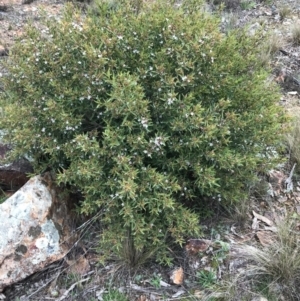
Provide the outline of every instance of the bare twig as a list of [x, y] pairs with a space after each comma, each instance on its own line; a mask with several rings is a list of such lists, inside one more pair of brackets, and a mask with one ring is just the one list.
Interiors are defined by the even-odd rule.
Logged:
[[157, 295], [162, 295], [162, 293], [159, 293], [154, 291], [150, 289], [151, 290], [142, 287], [135, 284], [131, 284], [130, 287], [131, 289], [141, 292], [145, 293], [149, 293]]
[[288, 178], [285, 180], [285, 184], [286, 192], [290, 192], [293, 191], [293, 183], [292, 179], [295, 167], [296, 167], [296, 162], [293, 166], [293, 167], [290, 173]]
[[285, 55], [288, 56], [290, 55], [290, 53], [282, 49], [279, 49], [280, 52]]
[[35, 291], [28, 296], [26, 297], [29, 301], [30, 296], [31, 297], [40, 291], [47, 286], [60, 275], [60, 272], [59, 272], [53, 277], [51, 277], [49, 281], [47, 281], [42, 285]]
[[77, 282], [72, 284], [70, 288], [58, 299], [57, 300], [57, 301], [61, 301], [67, 298], [69, 293], [71, 292], [69, 291], [72, 291], [75, 287], [76, 286], [81, 283], [84, 282], [88, 281], [91, 278], [89, 277], [84, 279], [83, 279]]

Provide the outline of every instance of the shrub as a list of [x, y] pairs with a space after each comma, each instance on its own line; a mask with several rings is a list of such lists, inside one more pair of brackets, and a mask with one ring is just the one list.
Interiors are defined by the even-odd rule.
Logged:
[[21, 40], [12, 50], [8, 65], [9, 75], [5, 80], [5, 95], [1, 95], [4, 118], [0, 122], [6, 138], [14, 147], [10, 158], [26, 154], [33, 159], [37, 173], [49, 167], [56, 172], [58, 181], [77, 187], [85, 197], [80, 207], [82, 213], [89, 214], [102, 208], [105, 212], [102, 222], [106, 226], [101, 237], [102, 252], [106, 255], [121, 252], [122, 245], [133, 251], [129, 264], [137, 264], [135, 256], [156, 254], [161, 261], [169, 262], [166, 239], [170, 237], [180, 244], [190, 235], [198, 235], [197, 209], [215, 199], [227, 205], [246, 197], [246, 184], [251, 183], [256, 172], [270, 168], [274, 162], [272, 155], [281, 138], [281, 125], [285, 118], [276, 102], [279, 98], [276, 87], [266, 81], [269, 74], [257, 65], [257, 49], [261, 38], [259, 33], [251, 38], [246, 31], [231, 31], [227, 36], [218, 31], [219, 20], [203, 11], [202, 5], [189, 0], [178, 7], [164, 2], [146, 3], [137, 7], [125, 2], [113, 5], [100, 2], [84, 15], [69, 5], [62, 19], [48, 19], [43, 30], [30, 26]]

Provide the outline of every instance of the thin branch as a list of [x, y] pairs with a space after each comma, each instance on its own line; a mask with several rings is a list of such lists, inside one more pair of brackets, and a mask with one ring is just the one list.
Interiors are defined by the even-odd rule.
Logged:
[[72, 284], [70, 288], [58, 299], [55, 300], [60, 301], [61, 301], [67, 298], [70, 292], [71, 291], [79, 284], [87, 281], [90, 280], [90, 277], [89, 277], [85, 279], [83, 279], [77, 282]]

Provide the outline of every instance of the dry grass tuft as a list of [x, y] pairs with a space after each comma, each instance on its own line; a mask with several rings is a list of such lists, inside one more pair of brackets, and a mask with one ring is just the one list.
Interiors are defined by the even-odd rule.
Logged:
[[233, 30], [237, 27], [238, 23], [238, 15], [234, 13], [225, 11], [222, 15], [222, 19], [224, 20], [224, 32], [228, 33], [229, 31]]
[[242, 0], [212, 0], [213, 5], [218, 5], [216, 6], [223, 4], [225, 9], [228, 10], [235, 10], [240, 7], [241, 1]]
[[279, 49], [283, 48], [285, 44], [285, 40], [284, 39], [281, 35], [274, 33], [269, 36], [269, 37], [266, 41], [265, 46], [264, 44], [265, 51], [271, 55], [275, 54]]
[[286, 137], [286, 139], [289, 151], [291, 164], [292, 163], [297, 163], [297, 166], [299, 170], [300, 162], [300, 117], [298, 116], [296, 117], [295, 117], [293, 122], [291, 126], [291, 130], [289, 134]]
[[279, 7], [279, 12], [280, 20], [284, 20], [286, 18], [290, 15], [291, 15], [291, 11], [292, 12], [290, 7], [286, 5], [283, 5]]
[[292, 43], [297, 46], [298, 45], [300, 45], [300, 23], [296, 23], [292, 26], [291, 31], [291, 35]]
[[230, 253], [235, 255], [231, 260], [233, 264], [233, 270], [229, 275], [218, 283], [213, 291], [202, 299], [206, 301], [216, 300], [225, 301], [260, 300], [259, 297], [263, 297], [270, 301], [276, 301], [280, 300], [293, 301], [300, 300], [300, 235], [298, 232], [298, 220], [290, 218], [285, 220], [277, 225], [277, 233], [272, 244], [261, 248], [250, 246], [233, 246]]
[[269, 289], [275, 293], [284, 295], [286, 299], [284, 300], [299, 300], [300, 292], [300, 236], [296, 228], [296, 222], [292, 219], [287, 219], [278, 226], [277, 239], [270, 245], [261, 249], [249, 246], [243, 248], [243, 256], [251, 261], [252, 265], [247, 270], [247, 274], [249, 275], [259, 283], [267, 280]]
[[152, 258], [155, 252], [157, 252], [157, 248], [151, 248], [147, 250], [137, 250], [134, 243], [132, 235], [131, 236], [129, 232], [128, 233], [127, 237], [123, 239], [122, 243], [122, 247], [115, 253], [116, 257], [112, 255], [112, 259], [116, 262], [119, 263], [121, 269], [124, 269], [135, 270], [140, 267], [144, 264], [151, 258]]
[[259, 56], [259, 59], [261, 63], [261, 65], [265, 66], [270, 64], [271, 61], [274, 54], [278, 51], [285, 46], [286, 42], [283, 36], [280, 35], [275, 33], [272, 33], [267, 37], [265, 41], [261, 46], [261, 52]]
[[242, 228], [242, 229], [246, 227], [247, 221], [248, 223], [249, 218], [248, 213], [249, 215], [249, 209], [251, 204], [251, 200], [247, 199], [244, 199], [239, 202], [233, 205], [232, 209], [229, 210], [230, 218], [234, 221], [236, 225]]

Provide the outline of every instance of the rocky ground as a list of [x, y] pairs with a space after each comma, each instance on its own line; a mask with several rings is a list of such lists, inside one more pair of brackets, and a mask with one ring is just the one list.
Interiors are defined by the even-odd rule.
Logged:
[[[100, 230], [98, 224], [90, 220], [77, 229], [79, 239], [65, 259], [50, 266], [25, 280], [4, 290], [3, 298], [13, 301], [18, 300], [84, 300], [125, 301], [124, 293], [128, 294], [130, 300], [144, 301], [149, 300], [207, 300], [212, 290], [219, 296], [225, 291], [225, 286], [218, 286], [218, 283], [232, 282], [231, 284], [239, 287], [229, 300], [288, 300], [279, 288], [277, 297], [251, 291], [250, 283], [243, 281], [249, 258], [243, 255], [243, 246], [267, 249], [276, 239], [279, 223], [289, 214], [300, 214], [300, 180], [296, 173], [290, 174], [292, 167], [290, 163], [275, 170], [255, 188], [253, 195], [247, 204], [242, 205], [230, 214], [219, 207], [219, 213], [203, 222], [205, 235], [204, 239], [196, 239], [189, 241], [184, 249], [174, 250], [176, 257], [175, 265], [171, 270], [155, 264], [141, 268], [132, 274], [122, 269], [118, 263], [112, 262], [104, 266], [98, 265], [97, 244], [97, 234]], [[280, 105], [294, 115], [300, 114], [299, 94], [300, 90], [300, 75], [299, 71], [300, 59], [300, 1], [277, 0], [270, 2], [227, 0], [224, 2], [228, 8], [221, 12], [222, 30], [227, 31], [233, 28], [248, 25], [250, 34], [260, 29], [272, 35], [263, 42], [265, 50], [262, 54], [262, 58], [273, 70], [273, 79], [282, 86], [282, 95]], [[64, 0], [0, 0], [0, 89], [1, 87], [1, 77], [6, 74], [4, 63], [15, 40], [21, 35], [25, 25], [30, 21], [38, 26], [41, 18], [40, 10], [44, 10], [49, 15], [59, 16], [65, 4]], [[216, 4], [211, 3], [206, 6], [209, 11], [215, 12]], [[293, 191], [289, 190], [290, 178], [294, 183]], [[298, 41], [296, 35], [297, 27], [299, 31]], [[229, 284], [227, 291], [231, 289]]]

